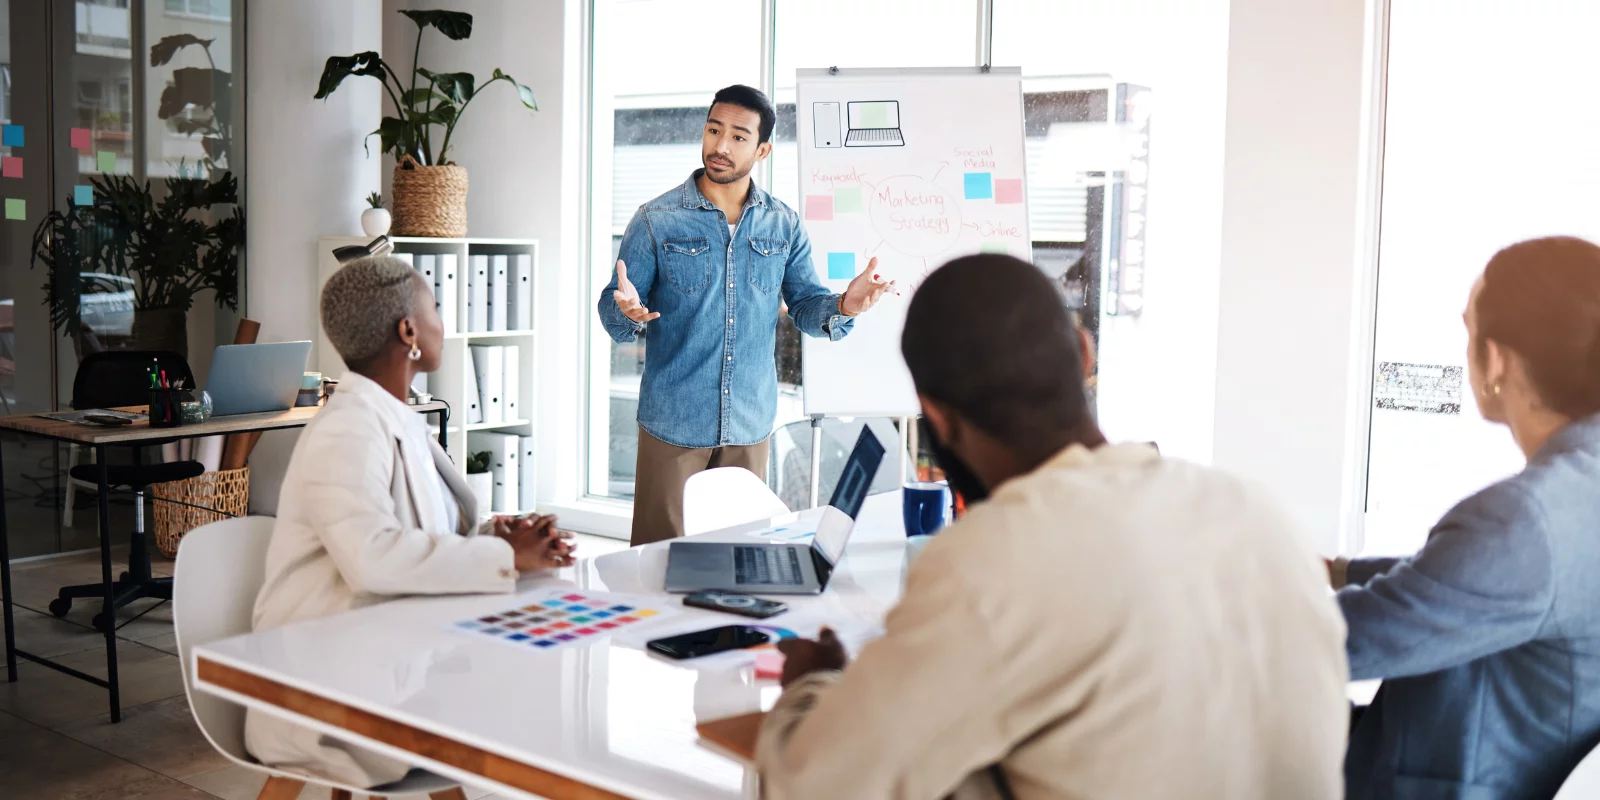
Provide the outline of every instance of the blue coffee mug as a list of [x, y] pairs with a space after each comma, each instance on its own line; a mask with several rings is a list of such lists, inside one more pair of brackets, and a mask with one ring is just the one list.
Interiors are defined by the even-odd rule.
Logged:
[[934, 482], [908, 482], [903, 487], [903, 517], [907, 537], [933, 534], [945, 524], [950, 504], [948, 490], [945, 484]]

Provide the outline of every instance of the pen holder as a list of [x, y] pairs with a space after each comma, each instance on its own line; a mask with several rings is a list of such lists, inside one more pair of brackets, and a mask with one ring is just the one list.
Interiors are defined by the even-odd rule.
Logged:
[[152, 428], [161, 428], [178, 427], [184, 424], [183, 403], [193, 400], [192, 395], [186, 390], [154, 388], [149, 390], [148, 426]]

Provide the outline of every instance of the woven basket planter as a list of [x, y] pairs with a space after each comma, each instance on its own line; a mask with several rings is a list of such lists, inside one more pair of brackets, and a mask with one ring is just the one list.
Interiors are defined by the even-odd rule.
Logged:
[[248, 514], [250, 470], [248, 466], [239, 469], [208, 472], [190, 479], [154, 484], [149, 488], [156, 501], [153, 507], [156, 545], [160, 552], [175, 559], [182, 536], [191, 530], [214, 521]]
[[464, 168], [452, 163], [441, 166], [423, 166], [407, 154], [394, 168], [392, 186], [393, 223], [389, 234], [396, 236], [460, 238], [467, 236], [467, 209], [468, 173]]

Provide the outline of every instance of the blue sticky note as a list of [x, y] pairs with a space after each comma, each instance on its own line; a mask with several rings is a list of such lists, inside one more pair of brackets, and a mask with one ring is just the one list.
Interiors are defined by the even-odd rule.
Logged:
[[964, 173], [964, 193], [966, 199], [991, 199], [993, 195], [993, 185], [991, 173], [985, 172], [981, 173]]
[[24, 146], [25, 137], [24, 134], [24, 127], [20, 125], [8, 125], [0, 126], [0, 145], [11, 147], [19, 147]]
[[833, 280], [850, 280], [856, 276], [855, 265], [855, 254], [851, 252], [837, 253], [828, 253], [828, 279]]
[[92, 206], [94, 202], [93, 186], [88, 185], [75, 185], [73, 192], [73, 201], [75, 205], [82, 207]]

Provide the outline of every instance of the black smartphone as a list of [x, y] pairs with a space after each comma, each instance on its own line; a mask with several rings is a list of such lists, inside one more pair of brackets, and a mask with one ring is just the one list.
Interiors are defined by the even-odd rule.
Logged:
[[692, 593], [684, 597], [683, 604], [688, 606], [729, 613], [760, 619], [771, 617], [789, 610], [787, 605], [781, 602], [765, 600], [748, 595], [714, 590], [705, 590]]
[[766, 631], [748, 626], [734, 625], [689, 633], [650, 641], [647, 649], [674, 659], [690, 659], [726, 651], [747, 648], [766, 644], [772, 639]]

